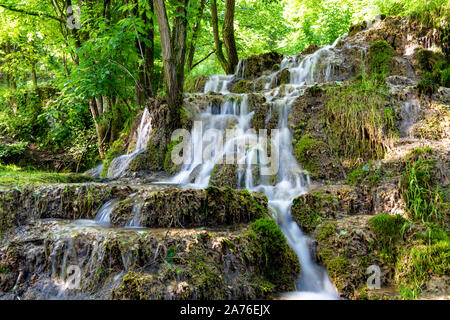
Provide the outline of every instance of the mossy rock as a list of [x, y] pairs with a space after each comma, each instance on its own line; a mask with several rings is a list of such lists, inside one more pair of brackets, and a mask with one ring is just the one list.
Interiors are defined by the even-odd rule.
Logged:
[[259, 77], [266, 71], [273, 71], [276, 65], [280, 64], [283, 56], [281, 54], [274, 52], [265, 53], [258, 55], [254, 55], [247, 58], [246, 61], [245, 71], [244, 78], [247, 79], [254, 79]]
[[232, 164], [216, 164], [213, 169], [210, 179], [209, 184], [211, 186], [219, 187], [223, 187], [227, 186], [233, 188], [238, 188], [238, 167], [236, 163]]
[[110, 218], [110, 222], [112, 226], [123, 226], [134, 217], [132, 215], [132, 211], [134, 204], [134, 200], [130, 198], [127, 198], [121, 201], [120, 201], [115, 205], [114, 209], [111, 213]]
[[340, 167], [339, 160], [334, 156], [329, 147], [325, 142], [311, 138], [311, 135], [303, 135], [294, 148], [295, 156], [297, 160], [302, 166], [302, 167], [308, 171], [313, 179], [334, 179], [342, 177], [342, 171]]
[[239, 80], [234, 87], [232, 92], [241, 94], [244, 93], [250, 93], [254, 91], [254, 84], [252, 81], [246, 80]]
[[128, 166], [127, 171], [133, 172], [144, 171], [149, 169], [150, 165], [150, 158], [147, 152], [142, 152], [144, 153], [139, 154], [131, 160]]
[[390, 73], [389, 66], [389, 62], [392, 57], [396, 54], [394, 49], [384, 40], [377, 40], [370, 45], [368, 58], [369, 60], [369, 72], [372, 74], [380, 74], [385, 75]]
[[341, 207], [337, 196], [323, 191], [314, 191], [307, 194], [299, 196], [293, 200], [291, 211], [293, 218], [302, 229], [304, 232], [309, 233], [313, 232], [322, 221], [335, 218]]
[[301, 267], [297, 257], [293, 250], [287, 245], [286, 238], [278, 227], [274, 220], [267, 218], [264, 218], [254, 221], [250, 226], [250, 230], [247, 236], [250, 242], [249, 250], [253, 256], [257, 257], [258, 264], [259, 268], [264, 275], [264, 278], [275, 285], [274, 291], [290, 291], [294, 289], [297, 276], [300, 272]]
[[289, 84], [290, 82], [290, 73], [288, 68], [286, 68], [284, 69], [279, 71], [273, 78], [270, 84], [270, 88], [274, 88], [279, 86], [282, 85]]
[[426, 72], [432, 72], [433, 70], [434, 65], [439, 61], [441, 61], [445, 59], [443, 55], [439, 53], [434, 52], [430, 50], [422, 49], [415, 51], [413, 58], [413, 64], [415, 68], [415, 69], [419, 71], [419, 73], [423, 74]]
[[416, 89], [419, 96], [425, 95], [430, 96], [431, 96], [438, 91], [439, 85], [434, 82], [433, 80], [426, 79], [419, 82], [418, 82], [415, 88]]
[[441, 241], [437, 243], [429, 246], [425, 245], [415, 246], [410, 249], [405, 251], [399, 259], [395, 269], [395, 277], [396, 281], [400, 286], [400, 293], [404, 299], [418, 298], [433, 275], [444, 276], [450, 273], [450, 241]]
[[310, 44], [307, 48], [302, 51], [301, 54], [305, 55], [314, 53], [315, 52], [319, 49], [320, 49], [320, 46], [319, 46], [315, 44]]

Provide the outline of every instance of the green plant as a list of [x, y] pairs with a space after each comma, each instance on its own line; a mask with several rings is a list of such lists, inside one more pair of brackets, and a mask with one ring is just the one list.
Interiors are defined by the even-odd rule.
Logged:
[[377, 40], [370, 45], [369, 50], [369, 70], [371, 74], [378, 74], [385, 75], [389, 73], [389, 62], [391, 58], [395, 55], [395, 51], [386, 41], [382, 40]]

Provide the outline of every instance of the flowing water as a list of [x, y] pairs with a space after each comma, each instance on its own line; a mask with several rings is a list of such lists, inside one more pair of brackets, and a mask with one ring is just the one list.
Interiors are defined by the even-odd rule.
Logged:
[[[280, 70], [288, 67], [290, 74], [290, 83], [284, 87], [284, 96], [280, 96], [280, 88], [262, 91], [270, 108], [270, 114], [277, 110], [279, 117], [277, 130], [271, 137], [271, 158], [264, 144], [254, 131], [249, 130], [254, 112], [250, 111], [247, 94], [229, 94], [228, 87], [230, 83], [238, 81], [245, 73], [245, 62], [240, 62], [235, 74], [230, 76], [217, 75], [211, 77], [205, 86], [204, 94], [212, 90], [223, 94], [228, 98], [219, 108], [212, 105], [200, 114], [199, 121], [195, 123], [191, 131], [190, 152], [192, 161], [183, 165], [179, 173], [168, 182], [187, 187], [204, 188], [208, 186], [215, 165], [230, 156], [234, 157], [238, 165], [238, 187], [263, 193], [267, 196], [270, 208], [275, 214], [278, 223], [290, 246], [296, 253], [301, 263], [302, 271], [297, 283], [298, 292], [285, 294], [286, 299], [337, 299], [338, 295], [324, 268], [316, 264], [311, 253], [308, 239], [291, 217], [291, 207], [293, 199], [308, 192], [309, 178], [298, 164], [293, 154], [292, 145], [292, 136], [288, 126], [288, 118], [292, 104], [296, 98], [303, 94], [306, 87], [321, 81], [329, 81], [334, 72], [333, 61], [335, 54], [335, 47], [338, 40], [334, 44], [320, 49], [315, 52], [300, 59], [296, 57], [287, 57], [283, 59]], [[274, 173], [276, 183], [273, 179], [266, 179], [263, 169], [275, 164], [276, 171]], [[226, 135], [225, 130], [232, 127], [241, 131], [234, 135]], [[264, 87], [269, 88], [271, 80], [276, 76], [276, 72], [266, 77], [267, 83]]]
[[109, 226], [110, 224], [110, 216], [114, 209], [118, 201], [117, 199], [112, 199], [104, 204], [99, 210], [95, 217], [94, 221], [100, 225], [105, 226]]
[[108, 178], [117, 178], [121, 176], [126, 170], [131, 162], [136, 156], [145, 151], [151, 130], [151, 120], [150, 115], [147, 108], [145, 108], [141, 118], [141, 121], [137, 131], [137, 139], [135, 149], [131, 154], [127, 154], [117, 157], [111, 161], [110, 165], [108, 168]]

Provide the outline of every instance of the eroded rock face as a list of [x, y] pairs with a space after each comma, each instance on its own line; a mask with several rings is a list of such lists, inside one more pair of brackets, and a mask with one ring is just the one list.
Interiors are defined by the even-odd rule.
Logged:
[[273, 71], [278, 69], [282, 59], [282, 55], [278, 53], [274, 52], [269, 52], [260, 55], [256, 55], [246, 58], [246, 61], [244, 77], [246, 79], [254, 79], [262, 75], [266, 71]]
[[129, 186], [94, 184], [66, 185], [55, 185], [30, 187], [26, 187], [22, 189], [0, 189], [0, 230], [4, 230], [22, 225], [34, 219], [54, 218], [65, 219], [92, 219], [102, 204], [111, 199], [116, 198], [124, 198], [133, 191]]
[[[158, 191], [151, 191], [148, 186], [144, 188], [101, 184], [43, 186], [34, 188], [1, 190], [1, 215], [11, 212], [17, 213], [2, 219], [2, 231], [0, 235], [0, 299], [252, 299], [268, 297], [275, 293], [294, 290], [296, 278], [301, 269], [295, 253], [287, 246], [285, 238], [272, 219], [268, 217], [267, 198], [261, 194], [227, 188], [210, 187], [205, 190], [179, 189], [159, 187]], [[91, 220], [102, 203], [113, 198], [118, 200], [110, 217], [112, 228], [100, 226]], [[71, 287], [69, 277], [75, 267], [80, 273], [79, 287]], [[141, 226], [152, 228], [130, 229], [116, 227], [125, 225], [135, 217]], [[137, 217], [133, 209], [138, 202], [141, 209]]]
[[[274, 292], [293, 289], [296, 275], [300, 270], [293, 251], [287, 254], [293, 260], [284, 262], [292, 267], [283, 274], [285, 280], [271, 284], [267, 280], [264, 270], [265, 249], [261, 247], [259, 235], [243, 227], [220, 231], [181, 229], [147, 230], [137, 231], [86, 227], [63, 221], [39, 221], [22, 229], [19, 233], [10, 236], [8, 244], [4, 239], [0, 243], [0, 262], [2, 269], [0, 276], [0, 298], [41, 299], [237, 299], [250, 299], [267, 296]], [[67, 271], [70, 266], [78, 268], [81, 273], [79, 288], [67, 287]]]

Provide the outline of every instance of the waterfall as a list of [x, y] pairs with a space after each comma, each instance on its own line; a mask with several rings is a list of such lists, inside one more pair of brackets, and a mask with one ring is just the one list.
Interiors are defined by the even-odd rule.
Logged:
[[420, 110], [420, 106], [419, 102], [415, 99], [411, 98], [404, 102], [401, 112], [403, 118], [401, 123], [400, 126], [400, 136], [403, 137], [411, 137], [413, 124], [414, 124], [417, 114]]
[[115, 208], [116, 205], [118, 201], [117, 199], [112, 199], [104, 204], [99, 210], [95, 217], [94, 221], [103, 226], [109, 226], [110, 224], [110, 215]]
[[141, 118], [140, 124], [137, 131], [137, 139], [135, 149], [131, 154], [122, 155], [113, 159], [110, 164], [108, 168], [108, 178], [117, 178], [121, 176], [125, 171], [128, 167], [131, 162], [136, 156], [145, 151], [149, 137], [151, 129], [151, 118], [147, 108], [145, 108]]
[[[334, 44], [320, 49], [298, 61], [297, 57], [284, 57], [280, 70], [287, 67], [290, 73], [290, 84], [286, 85], [284, 97], [279, 97], [280, 88], [263, 91], [267, 103], [271, 104], [270, 112], [278, 111], [279, 117], [277, 132], [271, 138], [271, 145], [277, 145], [276, 153], [269, 156], [265, 147], [259, 141], [256, 133], [249, 131], [254, 112], [250, 112], [247, 94], [228, 95], [228, 84], [241, 78], [244, 74], [245, 63], [240, 62], [235, 74], [231, 76], [212, 75], [206, 84], [204, 92], [214, 91], [225, 94], [226, 100], [220, 107], [210, 105], [194, 124], [190, 137], [190, 162], [183, 165], [180, 171], [169, 182], [192, 188], [204, 188], [208, 186], [215, 165], [229, 156], [237, 156], [238, 172], [238, 185], [252, 191], [262, 192], [267, 196], [269, 208], [276, 213], [277, 223], [285, 236], [289, 245], [296, 253], [303, 268], [297, 282], [299, 292], [287, 294], [287, 298], [304, 299], [337, 299], [338, 295], [324, 268], [316, 264], [310, 252], [308, 236], [304, 235], [291, 216], [291, 208], [293, 199], [308, 192], [309, 178], [298, 164], [293, 154], [292, 145], [292, 136], [288, 126], [288, 118], [292, 104], [297, 97], [303, 94], [305, 86], [313, 84], [320, 80], [329, 81], [333, 70], [334, 49], [339, 39]], [[268, 166], [267, 158], [271, 158], [270, 164], [277, 163], [276, 183], [267, 183], [262, 170]], [[237, 134], [229, 137], [224, 131], [231, 127], [241, 131]], [[270, 83], [275, 73], [264, 78]], [[215, 151], [204, 153], [205, 147], [210, 151], [212, 145]], [[257, 142], [247, 146], [248, 141]], [[260, 171], [254, 175], [255, 168]], [[270, 88], [267, 83], [264, 88]]]

